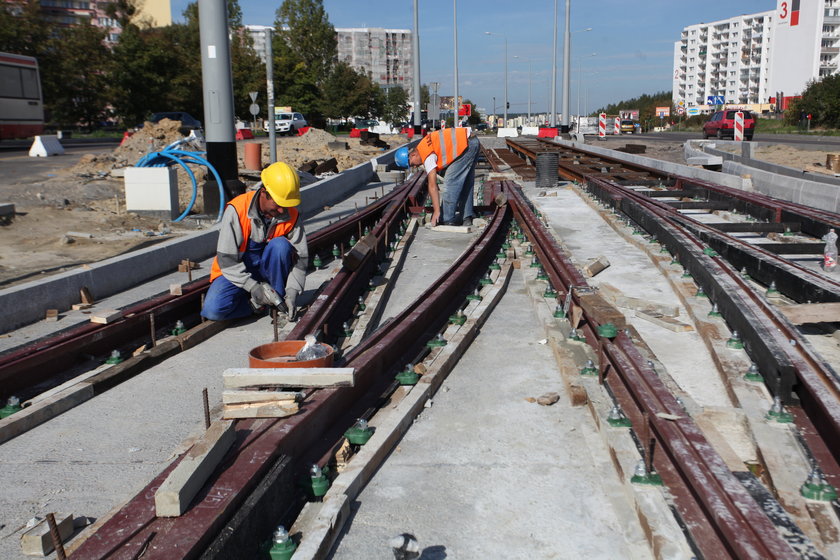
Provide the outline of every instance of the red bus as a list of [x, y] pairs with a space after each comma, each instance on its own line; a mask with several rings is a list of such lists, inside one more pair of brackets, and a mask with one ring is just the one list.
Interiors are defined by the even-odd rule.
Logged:
[[25, 138], [41, 134], [44, 128], [44, 109], [37, 60], [32, 57], [0, 52], [0, 139]]

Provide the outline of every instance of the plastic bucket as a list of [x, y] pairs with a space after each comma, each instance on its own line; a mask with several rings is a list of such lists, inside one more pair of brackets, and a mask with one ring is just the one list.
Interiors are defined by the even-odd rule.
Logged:
[[322, 347], [326, 349], [328, 353], [325, 357], [313, 360], [295, 361], [294, 358], [297, 353], [306, 343], [302, 340], [287, 340], [260, 345], [252, 349], [249, 353], [249, 367], [254, 368], [297, 368], [320, 367], [331, 367], [333, 362], [334, 354], [333, 348], [327, 344], [317, 343]]

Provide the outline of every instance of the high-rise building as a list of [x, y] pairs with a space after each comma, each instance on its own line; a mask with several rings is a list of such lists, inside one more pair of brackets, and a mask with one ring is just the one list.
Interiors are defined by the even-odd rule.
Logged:
[[769, 11], [750, 15], [743, 15], [719, 21], [688, 26], [682, 31], [681, 40], [675, 43], [673, 85], [673, 100], [677, 106], [681, 100], [689, 109], [697, 107], [701, 110], [710, 110], [722, 97], [723, 103], [747, 105], [768, 103], [768, 62], [771, 55], [770, 32], [774, 13]]
[[[336, 32], [338, 60], [345, 62], [354, 68], [369, 74], [374, 82], [385, 88], [401, 86], [408, 91], [411, 85], [413, 64], [411, 30], [403, 29], [360, 28], [337, 28]], [[265, 62], [265, 36], [264, 31], [268, 27], [259, 25], [247, 25], [247, 29], [254, 41], [254, 47], [263, 62]]]
[[770, 110], [770, 102], [781, 91], [785, 97], [800, 95], [811, 81], [840, 71], [840, 0], [817, 0], [806, 2], [778, 0], [777, 10], [739, 16], [707, 24], [703, 23], [684, 28], [674, 50], [673, 101], [677, 106], [681, 102], [692, 112], [710, 112], [723, 99], [723, 103], [757, 111]]
[[411, 30], [403, 29], [360, 28], [336, 28], [338, 45], [338, 59], [357, 69], [369, 74], [374, 82], [385, 88], [396, 86], [400, 86], [409, 91], [411, 86], [413, 62]]

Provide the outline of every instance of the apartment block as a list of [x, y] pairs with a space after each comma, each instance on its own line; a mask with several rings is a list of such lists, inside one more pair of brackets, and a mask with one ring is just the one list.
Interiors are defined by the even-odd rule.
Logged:
[[682, 32], [680, 41], [675, 43], [673, 85], [673, 99], [676, 106], [682, 101], [689, 111], [693, 108], [703, 112], [710, 111], [721, 97], [726, 104], [753, 105], [768, 103], [769, 93], [769, 62], [771, 55], [771, 31], [774, 12], [768, 11], [755, 14], [739, 16], [717, 22], [696, 24], [685, 28]]
[[[354, 68], [370, 75], [374, 81], [384, 88], [401, 86], [408, 90], [411, 85], [413, 64], [411, 30], [405, 29], [359, 28], [337, 28], [336, 32], [338, 60], [345, 62]], [[246, 26], [253, 39], [255, 49], [264, 63], [265, 61], [265, 26], [255, 25]]]
[[357, 69], [368, 73], [374, 81], [384, 88], [400, 86], [408, 90], [412, 81], [413, 66], [412, 31], [407, 29], [362, 28], [337, 28], [338, 52], [338, 59]]
[[693, 25], [684, 28], [674, 50], [673, 99], [675, 106], [682, 102], [689, 114], [712, 111], [722, 98], [724, 104], [759, 111], [770, 109], [770, 98], [781, 92], [787, 97], [800, 95], [810, 81], [837, 73], [840, 69], [840, 0], [814, 0], [807, 2], [794, 2], [779, 0], [775, 10]]

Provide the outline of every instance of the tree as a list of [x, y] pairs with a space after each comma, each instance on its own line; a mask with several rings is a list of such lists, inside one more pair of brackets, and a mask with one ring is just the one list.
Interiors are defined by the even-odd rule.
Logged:
[[95, 125], [103, 116], [108, 100], [106, 94], [108, 79], [107, 73], [111, 60], [111, 53], [104, 44], [106, 30], [85, 23], [76, 26], [59, 29], [49, 41], [49, 49], [51, 53], [45, 60], [50, 60], [42, 77], [42, 81], [45, 103], [50, 108], [52, 120], [64, 126], [71, 126], [79, 123], [89, 126]]
[[820, 81], [813, 80], [808, 83], [800, 99], [795, 99], [785, 113], [785, 120], [790, 124], [800, 124], [801, 114], [812, 115], [811, 126], [834, 128], [840, 128], [840, 75], [834, 75], [823, 77]]
[[335, 30], [329, 21], [321, 0], [285, 0], [276, 13], [274, 51], [274, 76], [278, 101], [306, 114], [310, 121], [317, 123], [321, 120], [321, 88], [328, 78], [336, 60], [337, 46]]
[[345, 62], [338, 62], [334, 66], [323, 85], [319, 110], [326, 118], [346, 118], [356, 116], [366, 116], [370, 113], [369, 100], [371, 96], [371, 89], [375, 86], [365, 74], [358, 71]]
[[386, 122], [390, 124], [398, 123], [406, 120], [409, 111], [408, 102], [408, 94], [401, 86], [394, 86], [383, 91], [383, 101], [382, 110], [379, 116]]
[[39, 1], [13, 1], [5, 3], [0, 9], [0, 51], [40, 58], [43, 56], [49, 36], [50, 29], [41, 18], [41, 10]]

